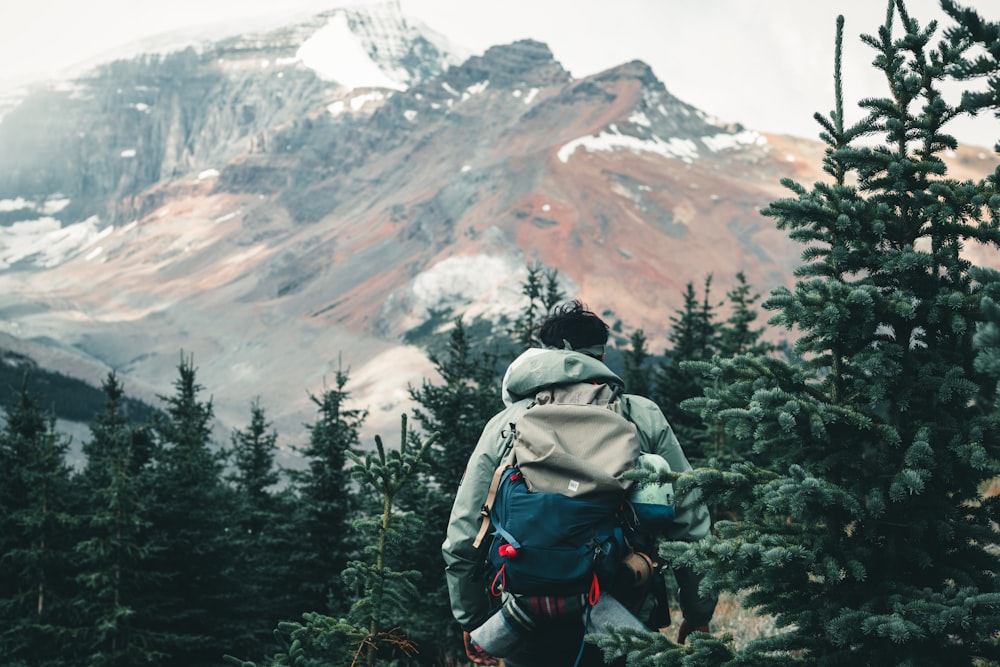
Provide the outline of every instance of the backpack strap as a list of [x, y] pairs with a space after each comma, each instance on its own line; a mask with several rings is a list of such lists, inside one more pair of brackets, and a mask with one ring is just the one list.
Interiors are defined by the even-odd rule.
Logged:
[[483, 518], [479, 531], [473, 543], [474, 548], [478, 549], [488, 533], [491, 523], [490, 514], [501, 478], [505, 470], [513, 464], [513, 457], [508, 455], [513, 446], [515, 434], [514, 424], [512, 423], [499, 457], [500, 462], [493, 475], [488, 493], [480, 512]]

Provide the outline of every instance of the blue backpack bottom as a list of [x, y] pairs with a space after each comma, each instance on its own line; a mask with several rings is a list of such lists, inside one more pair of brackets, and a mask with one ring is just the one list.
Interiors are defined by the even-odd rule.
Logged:
[[628, 552], [621, 518], [625, 495], [595, 499], [579, 499], [552, 492], [530, 492], [520, 471], [516, 466], [508, 469], [502, 475], [490, 515], [495, 533], [488, 550], [487, 559], [495, 593], [501, 590], [520, 595], [546, 595], [565, 596], [589, 593], [595, 577], [610, 580], [619, 562]]

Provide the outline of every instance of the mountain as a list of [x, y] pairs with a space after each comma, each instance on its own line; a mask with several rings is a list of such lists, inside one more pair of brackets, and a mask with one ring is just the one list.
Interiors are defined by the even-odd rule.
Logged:
[[[821, 178], [821, 143], [724, 125], [675, 97], [639, 60], [578, 80], [570, 76], [544, 44], [526, 39], [462, 60], [443, 38], [408, 22], [396, 5], [339, 9], [281, 27], [107, 63], [59, 86], [37, 90], [5, 114], [0, 125], [0, 327], [37, 360], [58, 359], [94, 376], [112, 367], [139, 398], [168, 393], [181, 353], [193, 354], [202, 384], [214, 398], [221, 441], [248, 420], [250, 402], [257, 396], [282, 435], [295, 442], [315, 413], [308, 393], [319, 393], [340, 366], [350, 370], [352, 397], [371, 412], [368, 428], [391, 438], [407, 405], [407, 386], [436, 378], [413, 332], [445, 327], [456, 314], [498, 323], [516, 316], [528, 263], [557, 268], [565, 290], [606, 315], [620, 337], [641, 326], [658, 349], [686, 284], [714, 274], [713, 292], [721, 298], [741, 269], [758, 292], [789, 283], [802, 251], [758, 211], [785, 192], [778, 180], [787, 176], [805, 184]], [[965, 148], [953, 158], [956, 174], [982, 175], [996, 157]]]

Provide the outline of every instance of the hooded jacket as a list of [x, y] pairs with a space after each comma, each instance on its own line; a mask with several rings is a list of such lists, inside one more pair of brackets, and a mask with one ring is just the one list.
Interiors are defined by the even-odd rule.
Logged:
[[[530, 405], [538, 391], [549, 386], [577, 382], [624, 384], [622, 380], [598, 359], [572, 350], [546, 350], [532, 349], [523, 354], [510, 365], [504, 379], [502, 394], [507, 407], [487, 423], [469, 460], [455, 499], [442, 549], [453, 615], [464, 630], [473, 630], [487, 619], [495, 606], [481, 577], [480, 556], [473, 544], [482, 522], [482, 509], [508, 431]], [[691, 468], [672, 429], [657, 405], [645, 397], [624, 394], [629, 406], [629, 416], [638, 429], [642, 452], [660, 454], [675, 472], [687, 472]], [[711, 521], [707, 509], [696, 492], [677, 500], [675, 520], [665, 534], [667, 539], [679, 541], [696, 541], [708, 536]], [[685, 618], [697, 625], [708, 624], [716, 601], [699, 599], [697, 592], [698, 579], [689, 572], [677, 577], [681, 589], [680, 602]]]

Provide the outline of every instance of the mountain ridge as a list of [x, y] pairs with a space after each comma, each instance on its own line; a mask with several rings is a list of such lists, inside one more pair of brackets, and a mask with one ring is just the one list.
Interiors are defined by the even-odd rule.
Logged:
[[[192, 354], [224, 429], [243, 425], [258, 395], [281, 434], [300, 442], [314, 407], [308, 399], [341, 369], [350, 369], [352, 398], [371, 413], [368, 431], [392, 437], [408, 404], [407, 387], [436, 376], [423, 350], [407, 342], [409, 333], [433, 320], [446, 327], [452, 314], [502, 323], [516, 318], [528, 264], [558, 269], [565, 290], [605, 314], [621, 339], [641, 327], [658, 350], [686, 284], [713, 274], [713, 294], [722, 296], [740, 270], [758, 292], [790, 283], [802, 249], [761, 216], [758, 210], [786, 192], [778, 181], [787, 176], [804, 183], [821, 179], [822, 144], [723, 124], [673, 96], [642, 61], [632, 61], [579, 80], [568, 75], [545, 44], [529, 39], [496, 46], [455, 66], [411, 34], [412, 48], [385, 49], [397, 59], [418, 58], [404, 87], [347, 87], [326, 79], [290, 55], [330, 23], [330, 14], [269, 32], [274, 41], [236, 36], [202, 50], [111, 63], [74, 82], [73, 93], [47, 91], [0, 122], [0, 204], [0, 263], [0, 331], [43, 346], [46, 340], [100, 368], [113, 368], [140, 394], [164, 394], [181, 354]], [[954, 168], [972, 171], [996, 159], [959, 152]]]

